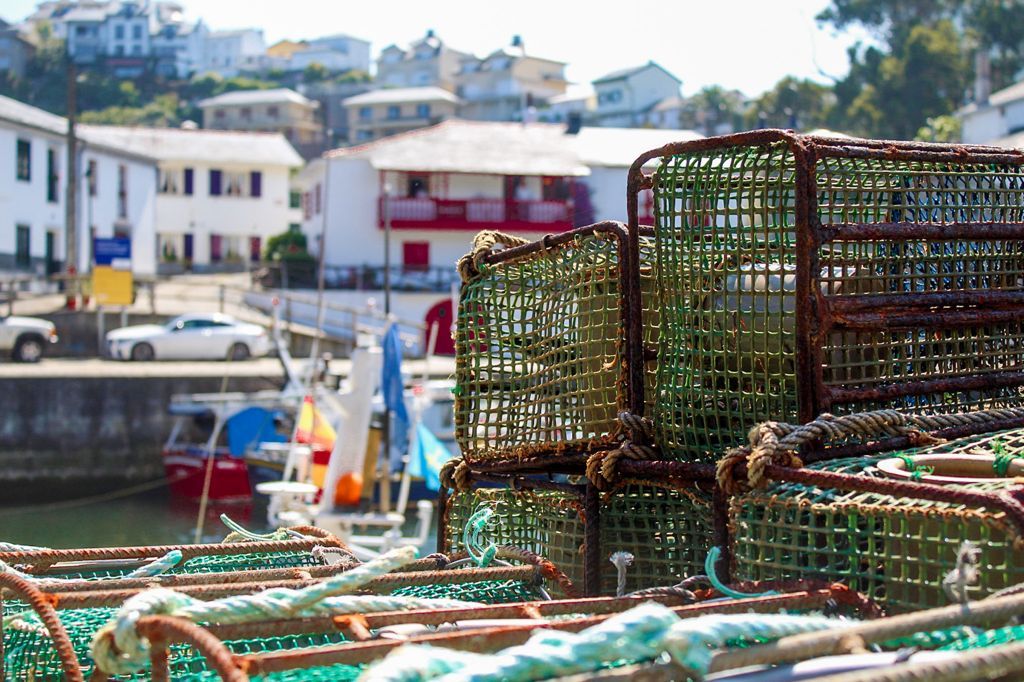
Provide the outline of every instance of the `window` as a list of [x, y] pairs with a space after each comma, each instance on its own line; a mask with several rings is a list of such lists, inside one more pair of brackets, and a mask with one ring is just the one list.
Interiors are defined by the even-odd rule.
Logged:
[[59, 177], [57, 173], [57, 166], [56, 151], [50, 147], [47, 151], [47, 201], [50, 203], [57, 203], [58, 199], [58, 185]]
[[76, 36], [84, 36], [88, 35], [88, 28], [84, 26], [76, 26], [75, 31]]
[[357, 141], [367, 141], [373, 139], [373, 135], [372, 131], [368, 130], [358, 130], [356, 134]]
[[250, 251], [250, 261], [256, 263], [260, 262], [261, 258], [261, 239], [258, 235], [254, 237], [250, 237], [249, 243]]
[[127, 218], [127, 207], [128, 201], [127, 190], [127, 166], [121, 163], [118, 167], [118, 218], [123, 219]]
[[160, 177], [159, 192], [165, 194], [179, 194], [179, 175], [177, 170], [160, 169]]
[[222, 238], [220, 235], [212, 234], [210, 236], [210, 261], [215, 263], [222, 261]]
[[114, 51], [115, 56], [123, 56], [124, 54], [124, 46], [122, 45], [116, 45]]
[[16, 225], [16, 241], [15, 262], [17, 267], [29, 267], [31, 264], [30, 249], [30, 227], [26, 225]]
[[364, 106], [359, 109], [359, 116], [360, 120], [367, 121], [372, 120], [372, 107]]
[[229, 172], [224, 174], [225, 180], [224, 184], [225, 188], [225, 195], [229, 196], [238, 197], [245, 196], [245, 190], [246, 174], [237, 172]]
[[240, 118], [243, 120], [251, 120], [252, 116], [252, 109], [249, 107], [242, 107], [240, 110]]
[[132, 47], [132, 54], [137, 55], [141, 55], [142, 53], [142, 46], [137, 44]]
[[16, 167], [17, 179], [23, 181], [31, 181], [31, 143], [27, 140], [17, 139], [17, 158]]
[[389, 105], [387, 108], [387, 119], [396, 119], [400, 118], [401, 112], [401, 108], [397, 105]]
[[261, 196], [262, 182], [262, 175], [260, 171], [252, 171], [250, 174], [250, 187], [249, 196], [257, 198]]
[[115, 40], [123, 40], [125, 36], [124, 25], [116, 25], [114, 28], [114, 34]]
[[289, 192], [289, 208], [295, 209], [301, 208], [302, 201], [302, 197], [301, 192], [293, 190]]
[[225, 117], [225, 111], [221, 109], [214, 111], [214, 116], [216, 120], [223, 120]]
[[184, 168], [184, 194], [189, 196], [193, 195], [194, 189], [194, 172], [192, 168]]
[[416, 108], [417, 116], [419, 118], [429, 118], [430, 114], [430, 104], [418, 104]]
[[427, 270], [429, 266], [429, 242], [404, 242], [402, 246], [403, 248], [403, 267], [407, 270]]
[[209, 196], [220, 196], [222, 193], [222, 171], [218, 169], [211, 169], [209, 172]]
[[87, 178], [88, 194], [92, 197], [97, 196], [98, 188], [98, 167], [97, 162], [94, 158], [88, 161], [86, 174]]
[[272, 119], [277, 119], [279, 115], [279, 109], [277, 105], [271, 105], [273, 106], [268, 106], [267, 111], [267, 116]]
[[132, 27], [132, 36], [134, 40], [142, 40], [142, 25], [137, 24]]
[[304, 192], [302, 196], [302, 206], [304, 219], [308, 220], [312, 218], [312, 209], [311, 192]]
[[318, 183], [315, 187], [315, 212], [318, 216], [321, 212], [322, 208], [322, 196], [321, 185]]

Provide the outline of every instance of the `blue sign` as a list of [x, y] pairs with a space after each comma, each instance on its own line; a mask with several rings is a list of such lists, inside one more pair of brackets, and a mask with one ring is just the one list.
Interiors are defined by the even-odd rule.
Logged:
[[130, 269], [131, 257], [131, 238], [95, 238], [93, 248], [95, 266], [109, 266], [115, 269]]

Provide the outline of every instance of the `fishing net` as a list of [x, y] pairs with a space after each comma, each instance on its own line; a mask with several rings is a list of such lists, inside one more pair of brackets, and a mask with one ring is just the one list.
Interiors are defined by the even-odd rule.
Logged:
[[[909, 148], [889, 155], [861, 148], [855, 155], [836, 141], [807, 140], [816, 155], [806, 180], [801, 180], [795, 150], [787, 140], [676, 153], [663, 159], [654, 174], [658, 304], [661, 312], [655, 420], [659, 445], [672, 457], [709, 462], [727, 448], [742, 444], [750, 427], [767, 420], [797, 423], [824, 412], [840, 414], [887, 408], [919, 412], [951, 412], [1021, 404], [1020, 370], [1024, 364], [1024, 313], [1011, 311], [1024, 284], [1024, 176], [1019, 166], [973, 162], [967, 150], [946, 160], [916, 160]], [[806, 199], [810, 218], [800, 225], [797, 206], [799, 197]], [[807, 278], [808, 294], [797, 297], [798, 279]], [[1009, 224], [1003, 232], [983, 230], [992, 222]], [[802, 265], [800, 239], [810, 242]]]
[[[456, 438], [467, 462], [511, 456], [558, 454], [566, 451], [589, 452], [610, 446], [618, 430], [617, 413], [629, 409], [625, 358], [630, 357], [624, 325], [625, 265], [622, 261], [624, 232], [612, 224], [602, 224], [533, 244], [531, 253], [508, 259], [497, 254], [461, 289], [456, 337]], [[641, 284], [648, 292], [654, 280], [652, 240], [643, 238]], [[645, 340], [652, 343], [657, 334], [657, 318], [648, 314]], [[647, 372], [653, 381], [653, 364]]]
[[[612, 552], [625, 551], [635, 558], [627, 571], [626, 591], [676, 584], [684, 577], [703, 572], [703, 564], [711, 544], [712, 526], [711, 493], [690, 485], [648, 481], [624, 481], [602, 495], [600, 511], [600, 593], [606, 595], [615, 595], [617, 571], [608, 560]], [[500, 545], [513, 545], [539, 554], [550, 560], [579, 585], [584, 585], [584, 546], [586, 539], [586, 524], [581, 496], [564, 491], [504, 488], [478, 488], [452, 493], [448, 502], [446, 527], [450, 545], [446, 551], [461, 549], [462, 532], [471, 516], [484, 505], [494, 512], [484, 533], [485, 540]]]
[[[731, 499], [729, 513], [736, 579], [761, 580], [794, 577], [814, 577], [842, 582], [885, 605], [888, 610], [902, 611], [950, 603], [941, 586], [946, 575], [956, 567], [958, 551], [963, 541], [972, 541], [980, 550], [977, 581], [966, 589], [972, 600], [1024, 581], [1024, 546], [1019, 529], [1001, 510], [860, 491], [844, 491], [788, 482], [775, 482]], [[869, 480], [883, 476], [876, 466], [881, 459], [932, 455], [982, 454], [1012, 456], [1024, 451], [1024, 429], [980, 435], [928, 447], [866, 458], [836, 460], [809, 465], [807, 469], [855, 474]], [[970, 491], [1000, 492], [1012, 489], [1014, 479], [998, 479], [994, 470], [992, 480], [950, 487]]]
[[[30, 615], [4, 628], [3, 649], [5, 669], [9, 680], [63, 680], [60, 661], [50, 637], [35, 617]], [[393, 595], [426, 598], [444, 598], [490, 604], [538, 600], [544, 597], [536, 581], [506, 580], [484, 580], [400, 587], [389, 592]], [[85, 670], [93, 668], [90, 645], [97, 630], [111, 620], [118, 610], [112, 608], [87, 608], [57, 612], [72, 642], [77, 657]], [[347, 641], [340, 633], [295, 635], [231, 641], [226, 643], [234, 653], [252, 653], [323, 646]], [[171, 648], [170, 666], [172, 679], [185, 679], [186, 675], [207, 672], [207, 664], [203, 657], [187, 645], [176, 645]], [[197, 559], [222, 559], [226, 557], [200, 557], [187, 562], [186, 569], [201, 567], [210, 570], [251, 570], [254, 566], [225, 561], [197, 561]], [[25, 604], [14, 601], [4, 601], [4, 613], [8, 616], [25, 610]], [[256, 557], [267, 564], [264, 568], [282, 566], [268, 554]], [[299, 565], [312, 565], [319, 562], [303, 560]], [[130, 676], [116, 679], [134, 679]]]

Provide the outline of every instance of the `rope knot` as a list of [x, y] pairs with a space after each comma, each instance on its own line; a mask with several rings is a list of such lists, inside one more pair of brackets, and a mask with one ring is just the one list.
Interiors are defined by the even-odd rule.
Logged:
[[654, 431], [653, 422], [648, 418], [635, 415], [627, 411], [623, 411], [618, 414], [619, 447], [609, 451], [595, 453], [588, 458], [586, 466], [586, 476], [599, 490], [604, 490], [615, 481], [617, 464], [620, 459], [625, 458], [636, 460], [649, 460], [656, 459], [658, 454], [657, 449], [651, 444], [654, 439]]
[[470, 486], [472, 472], [468, 463], [462, 458], [449, 459], [439, 471], [439, 479], [441, 483], [445, 488], [458, 492], [468, 490]]
[[529, 244], [528, 240], [498, 231], [482, 231], [475, 236], [471, 252], [464, 255], [457, 262], [457, 270], [463, 283], [467, 284], [479, 276], [483, 272], [485, 258], [490, 254], [495, 246], [501, 245], [507, 248]]

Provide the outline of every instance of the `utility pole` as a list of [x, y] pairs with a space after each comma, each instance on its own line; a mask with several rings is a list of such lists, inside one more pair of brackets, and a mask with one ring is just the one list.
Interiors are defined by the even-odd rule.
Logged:
[[72, 310], [76, 309], [78, 300], [77, 263], [78, 228], [77, 221], [77, 187], [78, 183], [76, 125], [77, 97], [77, 75], [74, 61], [71, 55], [67, 54], [66, 71], [67, 83], [66, 104], [68, 127], [66, 137], [66, 148], [67, 162], [65, 204], [65, 260], [64, 269], [66, 278], [65, 282], [66, 304], [67, 309]]

